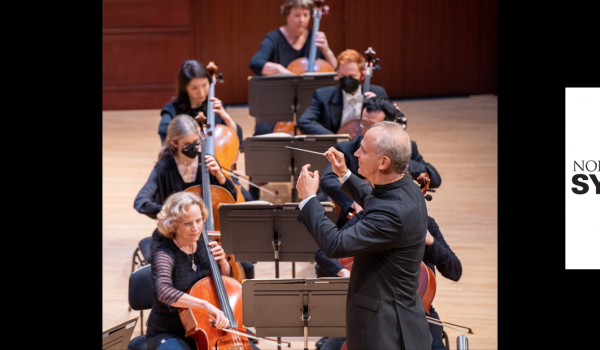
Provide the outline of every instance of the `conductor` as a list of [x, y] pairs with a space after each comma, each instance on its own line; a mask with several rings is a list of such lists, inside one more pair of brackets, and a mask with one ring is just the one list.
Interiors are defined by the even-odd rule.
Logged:
[[364, 208], [364, 215], [356, 224], [342, 231], [325, 216], [325, 211], [315, 196], [319, 185], [319, 172], [309, 172], [310, 164], [304, 165], [296, 186], [298, 193], [304, 200], [299, 204], [301, 211], [297, 218], [306, 228], [328, 258], [354, 257], [348, 290], [346, 306], [346, 342], [348, 350], [359, 349], [431, 349], [432, 340], [422, 303], [417, 293], [420, 264], [424, 252], [427, 229], [427, 210], [423, 195], [418, 186], [403, 174], [411, 156], [411, 144], [408, 136], [397, 123], [384, 121], [373, 125], [365, 134], [358, 149], [354, 154], [358, 159], [358, 172], [371, 182], [366, 183], [347, 169], [343, 154], [332, 147], [325, 154], [342, 184], [341, 189]]

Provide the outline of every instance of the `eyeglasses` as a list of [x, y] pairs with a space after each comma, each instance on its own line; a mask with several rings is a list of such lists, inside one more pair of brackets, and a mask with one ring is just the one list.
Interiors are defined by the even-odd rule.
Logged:
[[367, 124], [363, 121], [360, 122], [360, 127], [363, 128], [365, 128], [367, 130], [373, 125], [371, 124]]

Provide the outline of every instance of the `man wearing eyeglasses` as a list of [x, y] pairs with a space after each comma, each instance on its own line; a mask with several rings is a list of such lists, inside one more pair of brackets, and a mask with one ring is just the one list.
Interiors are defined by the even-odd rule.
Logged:
[[[376, 97], [365, 100], [362, 109], [360, 123], [362, 135], [350, 141], [340, 142], [335, 147], [344, 154], [346, 164], [349, 170], [363, 180], [365, 178], [358, 173], [358, 161], [354, 154], [359, 148], [364, 135], [371, 125], [383, 121], [394, 121], [397, 111], [395, 106], [389, 99], [382, 97]], [[336, 174], [332, 170], [331, 165], [329, 163], [320, 180], [320, 189], [342, 207], [336, 223], [341, 228], [347, 221], [346, 217], [352, 207], [358, 213], [363, 209], [341, 190], [341, 184]], [[424, 161], [423, 156], [419, 154], [416, 142], [411, 139], [411, 144], [412, 152], [408, 167], [409, 171], [417, 176], [422, 172], [426, 172], [430, 178], [430, 188], [438, 188], [441, 184], [441, 177], [433, 165]], [[319, 274], [318, 268], [316, 273]]]

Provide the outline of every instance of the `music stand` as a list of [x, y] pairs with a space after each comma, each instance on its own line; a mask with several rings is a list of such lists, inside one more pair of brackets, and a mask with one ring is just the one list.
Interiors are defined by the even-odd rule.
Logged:
[[122, 323], [103, 332], [102, 337], [102, 349], [105, 350], [111, 349], [112, 350], [123, 350], [128, 348], [129, 343], [139, 317], [137, 317]]
[[243, 143], [243, 147], [246, 159], [245, 166], [246, 175], [250, 177], [252, 181], [260, 183], [275, 182], [292, 182], [291, 202], [298, 202], [297, 191], [295, 187], [302, 165], [311, 164], [310, 171], [319, 170], [319, 174], [323, 175], [328, 163], [327, 158], [321, 155], [285, 148], [288, 146], [323, 153], [340, 142], [349, 140], [349, 134], [330, 134], [326, 135], [308, 135], [286, 136], [263, 136], [247, 137]]
[[[300, 210], [297, 203], [289, 203], [277, 205], [269, 204], [229, 204], [221, 203], [219, 207], [219, 217], [221, 233], [221, 245], [228, 254], [234, 254], [237, 261], [275, 261], [276, 278], [279, 278], [279, 261], [289, 261], [293, 262], [300, 261], [313, 262], [315, 254], [319, 248], [304, 226], [296, 220]], [[333, 221], [335, 217], [334, 204], [330, 202], [321, 202], [325, 210], [327, 217]], [[295, 270], [292, 275], [295, 277]]]
[[245, 280], [242, 284], [243, 314], [243, 322], [246, 327], [255, 327], [256, 335], [265, 337], [272, 336], [283, 337], [304, 336], [304, 349], [308, 350], [308, 336], [323, 336], [339, 337], [346, 336], [346, 300], [349, 281], [348, 277], [334, 277], [332, 278], [276, 279], [261, 279]]
[[299, 76], [286, 74], [281, 74], [258, 76], [252, 76], [248, 78], [248, 98], [249, 114], [256, 118], [256, 122], [280, 122], [293, 121], [295, 133], [297, 135], [296, 126], [297, 114], [303, 112], [310, 106], [314, 91], [318, 88], [330, 86], [338, 84], [337, 73], [306, 73]]

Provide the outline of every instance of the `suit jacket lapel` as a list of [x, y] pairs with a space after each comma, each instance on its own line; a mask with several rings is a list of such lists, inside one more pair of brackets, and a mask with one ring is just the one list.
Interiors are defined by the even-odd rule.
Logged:
[[340, 87], [338, 85], [338, 88], [334, 90], [330, 100], [329, 106], [330, 116], [331, 114], [332, 131], [335, 132], [339, 129], [341, 121], [342, 116], [343, 104], [343, 95]]

